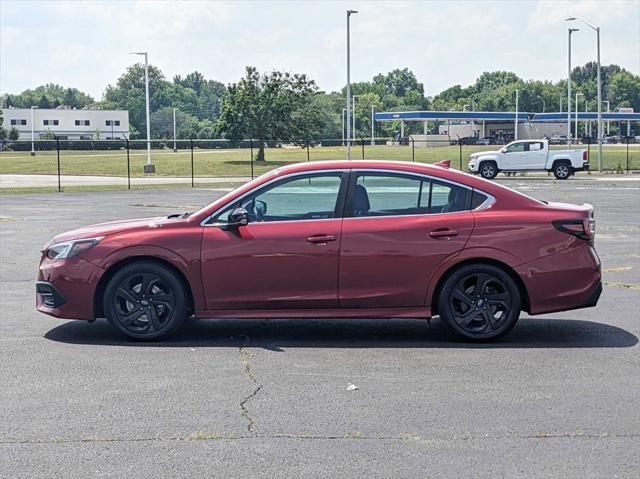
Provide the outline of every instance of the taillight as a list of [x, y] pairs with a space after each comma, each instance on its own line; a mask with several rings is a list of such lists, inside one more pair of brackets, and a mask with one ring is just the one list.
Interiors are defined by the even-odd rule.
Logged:
[[557, 220], [552, 222], [555, 228], [560, 231], [577, 237], [584, 240], [594, 240], [596, 229], [595, 219], [591, 218], [583, 218], [581, 219], [577, 219]]
[[583, 152], [583, 162], [586, 163], [588, 162], [588, 152], [589, 151], [585, 150]]

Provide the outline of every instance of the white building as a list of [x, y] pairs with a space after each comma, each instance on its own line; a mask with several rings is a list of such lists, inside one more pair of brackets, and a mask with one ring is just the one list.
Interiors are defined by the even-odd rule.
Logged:
[[37, 140], [44, 134], [53, 133], [58, 139], [81, 140], [110, 139], [123, 139], [123, 133], [128, 139], [129, 135], [129, 118], [128, 111], [114, 110], [82, 110], [59, 107], [55, 109], [3, 108], [4, 129], [9, 130], [13, 127], [17, 128], [20, 134], [19, 140], [32, 140], [32, 117], [33, 119], [33, 138]]

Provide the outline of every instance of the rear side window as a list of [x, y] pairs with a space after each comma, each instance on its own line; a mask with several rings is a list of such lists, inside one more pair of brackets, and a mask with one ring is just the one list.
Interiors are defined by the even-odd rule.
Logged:
[[470, 208], [472, 210], [474, 210], [482, 205], [488, 198], [488, 196], [478, 191], [474, 190], [472, 196]]
[[357, 217], [370, 216], [395, 216], [446, 213], [468, 210], [467, 204], [469, 189], [419, 176], [379, 172], [362, 172], [357, 174], [354, 188], [351, 194], [350, 205], [347, 216]]

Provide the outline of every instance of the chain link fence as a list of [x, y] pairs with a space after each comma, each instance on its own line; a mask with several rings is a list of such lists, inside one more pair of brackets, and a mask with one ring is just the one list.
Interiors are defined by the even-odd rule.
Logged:
[[[146, 140], [46, 140], [5, 142], [0, 153], [0, 193], [31, 191], [70, 191], [100, 189], [123, 189], [178, 186], [216, 186], [225, 187], [246, 181], [278, 167], [299, 162], [346, 159], [347, 143], [350, 147], [352, 160], [378, 160], [432, 163], [449, 160], [452, 168], [466, 170], [469, 157], [474, 152], [502, 149], [502, 143], [479, 144], [475, 140], [419, 139], [411, 136], [397, 140], [361, 138], [357, 139], [270, 140], [262, 143], [265, 161], [256, 161], [261, 144], [256, 140], [151, 140], [148, 152]], [[603, 144], [603, 167], [605, 171], [622, 173], [640, 169], [640, 146], [633, 137], [622, 137], [617, 144]], [[588, 149], [591, 171], [597, 170], [597, 144], [587, 138], [570, 147]], [[567, 145], [551, 143], [551, 149], [566, 149]]]

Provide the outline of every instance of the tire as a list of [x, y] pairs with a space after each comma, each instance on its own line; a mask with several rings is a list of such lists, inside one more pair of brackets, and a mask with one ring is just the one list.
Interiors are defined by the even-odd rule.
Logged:
[[562, 161], [564, 162], [559, 162], [554, 165], [552, 170], [554, 175], [556, 179], [561, 180], [565, 180], [569, 178], [573, 172], [569, 162]]
[[492, 161], [488, 161], [480, 164], [479, 169], [480, 174], [483, 178], [488, 179], [492, 179], [496, 177], [498, 173], [498, 171], [496, 163]]
[[440, 317], [450, 333], [464, 340], [478, 342], [495, 340], [507, 334], [514, 326], [519, 318], [521, 306], [521, 298], [517, 285], [508, 273], [496, 266], [485, 264], [472, 264], [459, 268], [449, 275], [443, 284], [437, 304]]
[[183, 323], [186, 316], [188, 303], [184, 285], [171, 269], [163, 265], [149, 261], [141, 261], [127, 265], [115, 273], [106, 286], [103, 298], [103, 306], [106, 318], [116, 330], [128, 337], [137, 340], [157, 340], [171, 336]]

